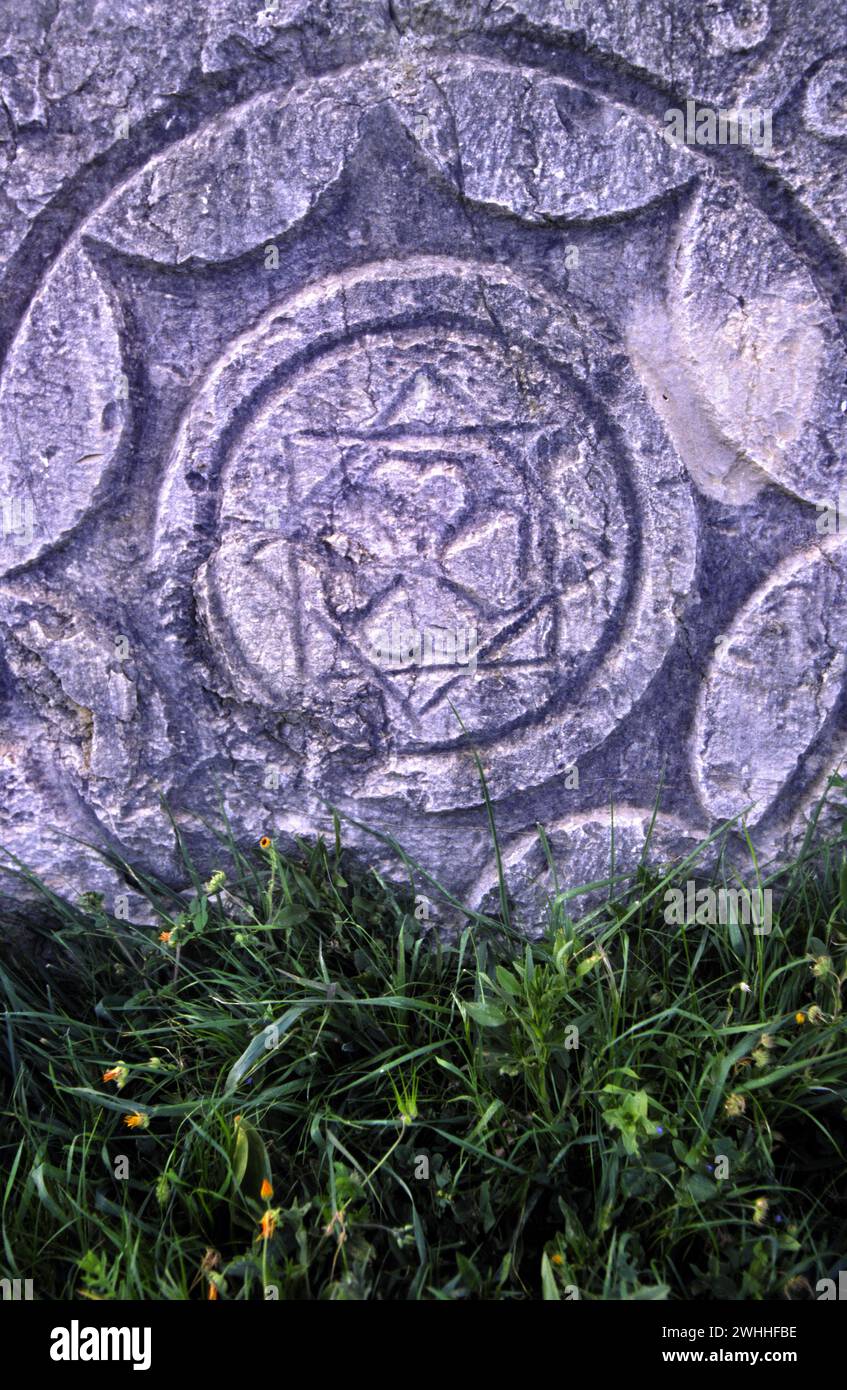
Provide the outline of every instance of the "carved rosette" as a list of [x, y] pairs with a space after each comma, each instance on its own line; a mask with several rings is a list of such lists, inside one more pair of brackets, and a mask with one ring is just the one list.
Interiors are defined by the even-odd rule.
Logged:
[[[684, 615], [697, 598], [704, 498], [743, 518], [770, 486], [807, 505], [805, 539], [721, 621], [690, 707], [678, 717], [696, 808], [689, 821], [663, 821], [663, 852], [749, 807], [751, 822], [794, 824], [838, 747], [844, 671], [842, 544], [815, 536], [813, 504], [838, 498], [846, 454], [844, 341], [814, 274], [780, 232], [696, 151], [668, 147], [654, 120], [543, 71], [482, 57], [419, 55], [412, 62], [373, 62], [253, 98], [204, 126], [135, 172], [74, 234], [29, 305], [0, 380], [0, 494], [31, 503], [31, 522], [3, 544], [0, 613], [10, 667], [30, 711], [54, 731], [66, 784], [116, 837], [148, 849], [160, 791], [186, 794], [212, 770], [228, 769], [240, 831], [283, 813], [286, 826], [305, 830], [327, 800], [390, 810], [402, 838], [402, 818], [468, 811], [482, 801], [467, 736], [480, 752], [493, 799], [503, 801], [547, 785], [614, 736], [686, 643]], [[371, 256], [362, 233], [332, 269], [296, 258], [327, 198], [341, 197], [350, 168], [367, 161], [373, 113], [392, 120], [433, 197], [456, 199], [468, 217], [507, 219], [519, 238], [636, 219], [655, 206], [671, 227], [664, 275], [616, 316], [585, 239], [581, 274], [556, 278], [518, 238], [513, 258], [440, 252], [409, 240]], [[187, 374], [154, 458], [141, 458], [146, 364], [116, 267], [133, 264], [211, 286], [216, 269], [261, 259], [268, 242], [293, 270], [280, 293]], [[475, 632], [474, 669], [454, 659], [393, 671], [373, 657], [390, 629]], [[142, 466], [152, 483], [114, 559], [114, 608], [93, 597], [85, 567], [104, 517], [122, 507]], [[605, 812], [602, 799], [554, 822], [563, 852], [598, 867]], [[823, 69], [807, 117], [821, 124], [826, 95]], [[515, 867], [536, 852], [520, 832], [508, 850]], [[255, 781], [238, 793], [231, 769], [246, 758]], [[271, 795], [257, 770], [271, 759], [283, 769]], [[634, 833], [647, 813], [630, 805], [625, 823]]]

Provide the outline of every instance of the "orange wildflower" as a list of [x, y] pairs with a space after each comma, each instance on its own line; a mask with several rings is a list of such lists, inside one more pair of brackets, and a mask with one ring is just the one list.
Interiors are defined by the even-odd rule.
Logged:
[[265, 850], [269, 849], [271, 845], [271, 841], [268, 836], [264, 836], [259, 840], [259, 845], [260, 849]]
[[268, 1208], [263, 1215], [260, 1224], [260, 1234], [255, 1239], [269, 1240], [274, 1234], [276, 1226], [278, 1213], [277, 1210]]
[[131, 1129], [146, 1128], [149, 1126], [149, 1116], [145, 1113], [136, 1111], [124, 1116], [124, 1124]]
[[273, 1188], [271, 1183], [266, 1177], [262, 1182], [260, 1190], [260, 1195], [263, 1200], [268, 1200], [273, 1197]]

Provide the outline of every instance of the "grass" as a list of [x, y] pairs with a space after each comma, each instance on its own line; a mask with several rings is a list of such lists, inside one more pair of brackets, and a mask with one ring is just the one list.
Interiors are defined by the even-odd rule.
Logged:
[[740, 926], [666, 925], [664, 892], [692, 869], [662, 876], [643, 871], [582, 924], [569, 919], [567, 897], [551, 900], [546, 935], [527, 943], [503, 921], [468, 912], [450, 940], [416, 919], [413, 904], [373, 875], [354, 876], [337, 844], [303, 848], [301, 860], [283, 859], [272, 844], [245, 854], [229, 840], [224, 869], [189, 896], [138, 879], [161, 925], [151, 930], [113, 918], [94, 895], [74, 905], [49, 895], [44, 927], [33, 931], [27, 952], [6, 948], [0, 970], [9, 1089], [2, 1114], [2, 1276], [32, 1278], [37, 1299], [145, 1299], [660, 1300], [810, 1298], [847, 1251], [847, 1042], [841, 1014], [847, 950], [847, 879], [840, 844], [791, 869], [768, 936]]

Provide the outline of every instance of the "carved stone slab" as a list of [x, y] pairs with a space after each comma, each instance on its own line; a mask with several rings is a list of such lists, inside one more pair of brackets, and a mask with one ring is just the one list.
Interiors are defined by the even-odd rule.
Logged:
[[[164, 796], [202, 865], [219, 858], [209, 822], [224, 808], [240, 840], [273, 833], [284, 845], [331, 825], [331, 807], [398, 839], [453, 891], [489, 903], [494, 874], [474, 745], [495, 803], [511, 885], [529, 921], [552, 880], [567, 886], [634, 867], [662, 787], [650, 854], [664, 863], [741, 813], [764, 859], [790, 853], [845, 746], [847, 435], [844, 272], [847, 152], [847, 24], [822, 3], [795, 17], [766, 2], [691, 5], [312, 3], [207, 0], [180, 23], [163, 3], [123, 6], [95, 33], [71, 6], [52, 27], [40, 10], [0, 41], [5, 206], [0, 389], [0, 778], [5, 864], [20, 856], [62, 890], [127, 890], [78, 840], [109, 844], [128, 860], [180, 881]], [[755, 110], [768, 117], [768, 146], [668, 139], [668, 111]], [[391, 856], [353, 824], [347, 838], [387, 873]], [[556, 873], [541, 852], [536, 824], [547, 826]], [[747, 849], [737, 832], [727, 847], [741, 865]]]

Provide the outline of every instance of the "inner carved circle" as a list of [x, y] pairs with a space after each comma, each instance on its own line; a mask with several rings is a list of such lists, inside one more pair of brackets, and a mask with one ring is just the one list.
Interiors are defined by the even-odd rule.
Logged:
[[368, 333], [319, 355], [265, 401], [250, 420], [223, 468], [217, 547], [199, 572], [199, 606], [215, 648], [240, 653], [242, 687], [256, 701], [280, 713], [307, 701], [339, 718], [355, 708], [374, 734], [388, 734], [399, 748], [432, 748], [453, 742], [460, 731], [453, 705], [472, 734], [495, 738], [530, 709], [541, 713], [563, 687], [578, 682], [581, 666], [598, 645], [626, 586], [627, 521], [612, 460], [568, 382], [539, 357], [475, 331], [428, 327]]

